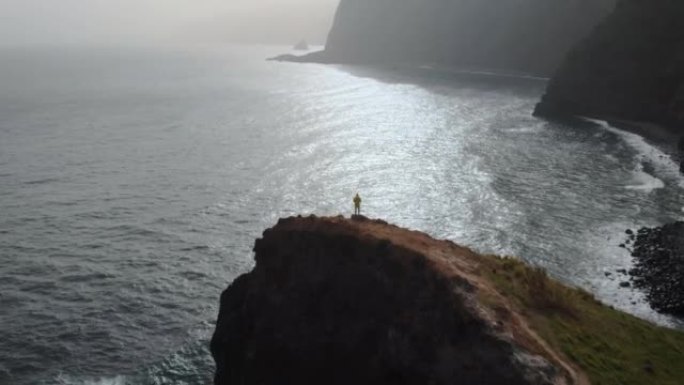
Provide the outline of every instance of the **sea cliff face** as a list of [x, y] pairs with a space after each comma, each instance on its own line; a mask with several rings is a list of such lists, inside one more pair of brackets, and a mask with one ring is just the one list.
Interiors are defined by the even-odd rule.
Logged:
[[556, 117], [583, 115], [605, 118], [652, 122], [670, 127], [675, 131], [684, 134], [684, 22], [684, 2], [680, 0], [620, 0], [615, 10], [589, 37], [574, 48], [549, 84], [546, 94], [536, 110], [537, 115]]
[[428, 63], [509, 71], [540, 75], [550, 75], [558, 66], [569, 49], [578, 41], [590, 33], [592, 28], [612, 10], [616, 0], [399, 0], [341, 0], [324, 52], [302, 58], [298, 61], [314, 61], [348, 63]]
[[238, 279], [222, 294], [220, 312], [211, 346], [217, 367], [215, 384], [374, 384], [552, 384], [584, 383], [583, 377], [546, 345], [507, 300], [478, 272], [483, 266], [477, 254], [449, 242], [437, 241], [424, 234], [359, 217], [354, 219], [302, 217], [281, 220], [274, 228], [267, 230], [255, 244], [256, 268]]

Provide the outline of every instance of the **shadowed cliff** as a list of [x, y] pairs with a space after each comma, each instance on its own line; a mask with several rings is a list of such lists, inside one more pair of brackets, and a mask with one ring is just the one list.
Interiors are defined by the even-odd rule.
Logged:
[[670, 127], [676, 132], [684, 135], [684, 22], [684, 2], [680, 0], [620, 0], [616, 10], [586, 39], [571, 52], [548, 86], [546, 94], [536, 110], [537, 115], [556, 117], [583, 115], [611, 119], [621, 119], [657, 123]]
[[[574, 371], [559, 359], [489, 285], [475, 274], [478, 264], [474, 253], [448, 242], [436, 241], [423, 234], [358, 217], [354, 221], [341, 218], [294, 218], [283, 220], [255, 243], [256, 267], [254, 271], [237, 279], [222, 296], [220, 313], [212, 348], [217, 363], [216, 384], [502, 384], [573, 384]], [[485, 306], [477, 297], [487, 292], [493, 307]]]
[[402, 384], [599, 384], [608, 385], [679, 384], [684, 375], [684, 333], [661, 328], [599, 304], [590, 294], [558, 284], [539, 269], [531, 268], [514, 259], [480, 255], [448, 241], [438, 241], [424, 234], [358, 216], [353, 219], [316, 217], [282, 219], [255, 243], [256, 268], [235, 280], [223, 294], [211, 350], [216, 362], [215, 385]]
[[615, 0], [418, 0], [341, 0], [325, 51], [302, 57], [286, 56], [284, 60], [342, 63], [426, 63], [479, 68], [540, 75], [551, 75], [572, 45], [587, 35], [595, 25], [612, 10]]

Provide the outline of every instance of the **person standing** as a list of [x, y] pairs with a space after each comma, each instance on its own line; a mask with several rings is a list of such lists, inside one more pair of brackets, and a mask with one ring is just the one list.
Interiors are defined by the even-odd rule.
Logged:
[[355, 210], [354, 213], [356, 215], [360, 215], [361, 213], [361, 206], [362, 200], [358, 193], [357, 193], [354, 198], [353, 201]]

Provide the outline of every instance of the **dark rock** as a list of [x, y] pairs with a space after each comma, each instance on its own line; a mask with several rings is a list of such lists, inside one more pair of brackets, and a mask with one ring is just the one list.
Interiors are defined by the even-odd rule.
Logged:
[[470, 280], [453, 265], [445, 264], [443, 258], [468, 258], [466, 250], [451, 243], [434, 240], [421, 233], [405, 230], [373, 220], [354, 221], [339, 218], [293, 218], [281, 220], [277, 226], [264, 232], [254, 246], [256, 266], [253, 271], [236, 279], [222, 295], [218, 321], [210, 348], [216, 363], [215, 385], [240, 384], [246, 385], [267, 384], [393, 385], [444, 384], [535, 385], [566, 383], [566, 372], [525, 347], [532, 339], [523, 328], [513, 332], [509, 307], [498, 305], [495, 310], [486, 310], [487, 305], [479, 301], [478, 288], [485, 283]]
[[643, 367], [643, 370], [647, 373], [651, 374], [655, 374], [655, 369], [652, 362], [647, 360]]
[[620, 285], [621, 288], [627, 288], [631, 287], [631, 283], [627, 281], [623, 281], [625, 282], [621, 282]]
[[612, 276], [612, 273], [610, 272], [606, 272], [604, 273], [606, 277], [608, 277]]
[[630, 272], [634, 283], [637, 288], [644, 290], [652, 307], [658, 311], [678, 315], [684, 315], [684, 222], [678, 222], [658, 228], [649, 229], [645, 228], [640, 230], [632, 252], [636, 266]]
[[[603, 118], [655, 123], [670, 128], [672, 132], [682, 133], [684, 126], [684, 25], [684, 2], [679, 0], [620, 0], [614, 12], [594, 30], [590, 36], [573, 49], [550, 82], [545, 95], [535, 111], [537, 115], [554, 117], [579, 115]], [[652, 127], [645, 131], [657, 130]]]
[[629, 229], [628, 229], [624, 232], [628, 235], [632, 235], [634, 234], [633, 230]]
[[627, 270], [625, 269], [619, 269], [615, 271], [617, 272], [617, 273], [625, 275], [627, 274]]
[[341, 0], [323, 54], [308, 55], [292, 61], [304, 61], [364, 64], [425, 63], [472, 68], [478, 68], [550, 76], [573, 45], [588, 34], [614, 7], [617, 0], [597, 0], [589, 1], [561, 0], [550, 2], [546, 0], [530, 0], [525, 2], [484, 0], [471, 1], [415, 0], [390, 1], [386, 0]]

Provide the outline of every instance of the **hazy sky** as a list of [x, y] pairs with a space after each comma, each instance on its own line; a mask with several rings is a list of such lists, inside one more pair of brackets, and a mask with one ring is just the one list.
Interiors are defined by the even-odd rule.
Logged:
[[313, 42], [323, 42], [331, 25], [335, 10], [339, 0], [0, 0], [0, 44], [7, 45], [27, 44], [94, 43], [138, 43], [173, 40], [241, 41], [250, 42], [268, 42], [293, 44], [303, 37]]

